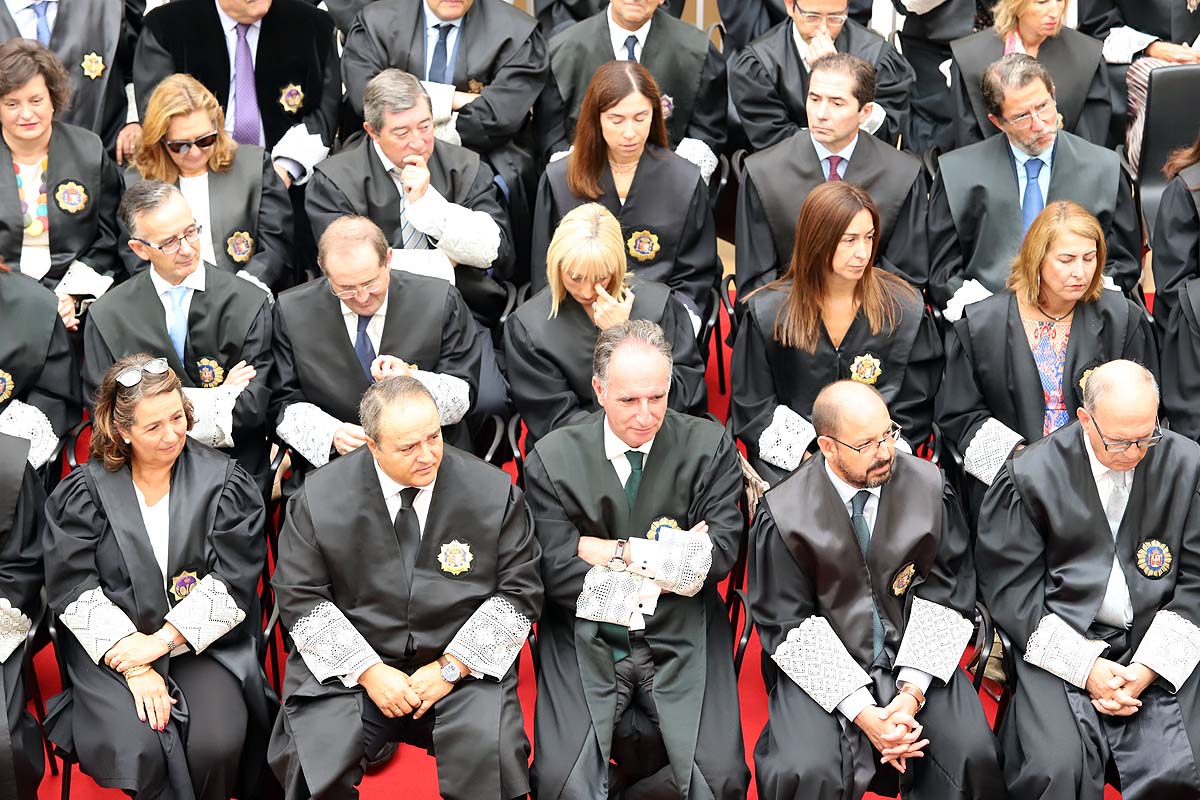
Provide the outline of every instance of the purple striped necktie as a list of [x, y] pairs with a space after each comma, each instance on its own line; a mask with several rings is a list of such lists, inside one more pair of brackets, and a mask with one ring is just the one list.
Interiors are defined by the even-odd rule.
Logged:
[[238, 23], [237, 28], [237, 43], [235, 53], [235, 116], [233, 134], [235, 141], [244, 144], [260, 144], [260, 114], [255, 82], [254, 64], [247, 36], [249, 24]]

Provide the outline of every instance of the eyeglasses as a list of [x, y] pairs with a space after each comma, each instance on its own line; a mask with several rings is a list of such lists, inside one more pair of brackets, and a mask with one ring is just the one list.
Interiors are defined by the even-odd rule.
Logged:
[[172, 255], [180, 251], [184, 239], [193, 244], [199, 241], [203, 229], [202, 225], [194, 224], [184, 230], [182, 234], [171, 238], [159, 245], [140, 238], [133, 239], [166, 255]]
[[832, 14], [825, 14], [801, 10], [797, 9], [797, 14], [798, 18], [805, 23], [816, 25], [825, 20], [831, 27], [839, 27], [845, 24], [849, 18], [846, 13]]
[[331, 293], [336, 297], [342, 300], [352, 299], [362, 293], [369, 295], [377, 294], [384, 285], [384, 280], [378, 280], [350, 289], [339, 291], [335, 289], [332, 283], [329, 284]]
[[1150, 436], [1134, 440], [1125, 440], [1111, 441], [1106, 438], [1093, 415], [1091, 419], [1092, 423], [1100, 437], [1106, 451], [1111, 452], [1125, 452], [1132, 446], [1136, 445], [1145, 450], [1158, 444], [1163, 439], [1163, 434], [1159, 426], [1159, 421], [1157, 417], [1153, 431]]
[[125, 388], [131, 388], [141, 383], [144, 374], [155, 375], [163, 375], [169, 368], [167, 359], [159, 357], [151, 360], [140, 366], [135, 366], [121, 372], [115, 379], [118, 384]]
[[216, 131], [192, 140], [164, 140], [163, 144], [170, 152], [181, 155], [185, 154], [193, 147], [206, 150], [214, 146], [219, 137], [219, 132]]
[[1031, 127], [1035, 117], [1042, 121], [1047, 123], [1054, 119], [1057, 114], [1057, 110], [1055, 100], [1051, 99], [1032, 111], [1012, 119], [1005, 118], [1008, 124], [1018, 129], [1026, 129]]
[[886, 434], [881, 439], [872, 441], [860, 446], [855, 446], [842, 441], [834, 437], [828, 437], [837, 443], [857, 453], [861, 453], [865, 450], [882, 447], [889, 443], [894, 444], [899, 440], [902, 430], [898, 425], [893, 424]]

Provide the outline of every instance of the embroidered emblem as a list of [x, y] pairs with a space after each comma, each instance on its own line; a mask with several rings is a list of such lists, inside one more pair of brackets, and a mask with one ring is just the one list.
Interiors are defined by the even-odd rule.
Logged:
[[243, 264], [248, 262], [254, 251], [254, 241], [250, 234], [246, 231], [235, 231], [227, 240], [227, 253], [236, 263]]
[[303, 105], [304, 93], [301, 87], [295, 84], [289, 84], [281, 91], [279, 102], [285, 112], [292, 114], [298, 113], [301, 109]]
[[673, 116], [675, 105], [673, 98], [670, 95], [663, 93], [660, 97], [661, 110], [664, 121], [669, 119]]
[[630, 256], [641, 262], [653, 260], [661, 248], [658, 236], [647, 230], [633, 232], [627, 242], [628, 249]]
[[1089, 378], [1095, 370], [1095, 366], [1084, 371], [1078, 383], [1081, 393], [1086, 391], [1086, 385]]
[[225, 376], [223, 369], [215, 359], [206, 357], [200, 359], [197, 363], [198, 374], [202, 388], [214, 388], [220, 386], [223, 382]]
[[904, 595], [909, 588], [916, 571], [915, 562], [909, 562], [896, 574], [891, 587], [894, 595], [899, 597]]
[[186, 598], [199, 582], [198, 574], [194, 571], [189, 571], [185, 570], [178, 575], [171, 579], [171, 583], [170, 592], [177, 602], [181, 601]]
[[665, 537], [668, 531], [675, 530], [680, 530], [679, 524], [675, 519], [664, 516], [654, 520], [650, 525], [645, 537], [646, 539], [654, 541], [662, 541]]
[[850, 379], [864, 384], [875, 385], [882, 373], [881, 361], [869, 353], [866, 353], [855, 357], [850, 367]]
[[66, 181], [56, 186], [55, 198], [60, 209], [71, 214], [77, 213], [85, 208], [89, 199], [85, 188], [79, 184], [72, 181]]
[[12, 395], [14, 388], [14, 383], [11, 374], [3, 370], [0, 370], [0, 403], [6, 402]]
[[1137, 553], [1137, 565], [1140, 571], [1149, 578], [1156, 579], [1163, 577], [1170, 571], [1173, 559], [1170, 549], [1165, 543], [1155, 539], [1148, 539], [1141, 544]]
[[474, 557], [468, 544], [457, 540], [453, 540], [441, 546], [438, 558], [442, 571], [453, 576], [457, 576], [468, 572], [471, 568]]
[[468, 81], [468, 86], [469, 92], [476, 94], [481, 94], [484, 88], [484, 84], [480, 81], [476, 79], [472, 79]]
[[99, 78], [103, 73], [106, 67], [101, 55], [94, 51], [84, 55], [83, 59], [80, 65], [85, 76], [92, 80]]

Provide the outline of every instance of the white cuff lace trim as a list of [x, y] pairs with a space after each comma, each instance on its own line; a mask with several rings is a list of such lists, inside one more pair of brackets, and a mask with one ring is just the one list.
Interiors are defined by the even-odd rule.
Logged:
[[869, 116], [860, 124], [859, 128], [865, 132], [873, 135], [883, 124], [887, 117], [885, 109], [876, 102], [872, 102]]
[[328, 601], [323, 601], [300, 619], [291, 631], [295, 643], [306, 665], [317, 680], [323, 682], [336, 676], [347, 686], [355, 685], [358, 677], [369, 667], [382, 661], [365, 639], [335, 605]]
[[489, 214], [449, 202], [434, 187], [429, 186], [419, 200], [406, 206], [405, 213], [408, 220], [415, 228], [437, 242], [437, 248], [446, 254], [453, 262], [479, 268], [488, 268], [497, 257], [501, 241], [500, 227]]
[[274, 303], [274, 297], [270, 288], [257, 277], [245, 270], [240, 270], [235, 273], [235, 276], [243, 280], [260, 289], [266, 293], [268, 301], [272, 304]]
[[302, 185], [308, 181], [313, 173], [315, 165], [328, 156], [329, 150], [319, 134], [310, 133], [304, 123], [298, 123], [289, 129], [276, 144], [271, 153], [272, 159], [281, 158], [291, 159], [301, 165], [304, 170], [303, 175], [294, 181], [294, 185]]
[[30, 463], [36, 470], [47, 463], [56, 451], [59, 441], [47, 416], [37, 407], [14, 398], [0, 415], [0, 432], [13, 436], [29, 440], [31, 444], [27, 458]]
[[458, 631], [447, 648], [446, 653], [457, 658], [465, 664], [472, 673], [479, 673], [499, 680], [508, 672], [524, 644], [531, 628], [531, 620], [516, 609], [511, 602], [501, 596], [492, 596], [481, 605]]
[[0, 664], [4, 663], [18, 647], [24, 643], [32, 625], [31, 620], [18, 608], [13, 607], [8, 599], [0, 597]]
[[1177, 691], [1193, 672], [1200, 659], [1200, 628], [1175, 612], [1160, 609], [1156, 614], [1134, 655], [1132, 661], [1140, 663], [1155, 671]]
[[692, 597], [702, 589], [712, 564], [712, 541], [706, 533], [680, 530], [660, 530], [658, 540], [633, 540], [629, 542], [632, 561], [630, 570], [651, 580], [660, 588], [676, 594]]
[[637, 600], [643, 577], [628, 571], [614, 571], [604, 566], [593, 566], [585, 576], [582, 590], [577, 600], [576, 616], [579, 618], [625, 626], [629, 626], [631, 617], [637, 609]]
[[787, 633], [786, 640], [780, 644], [771, 657], [783, 671], [828, 713], [832, 713], [839, 703], [860, 687], [869, 686], [871, 682], [869, 676], [855, 661], [824, 617], [812, 616]]
[[245, 619], [245, 612], [239, 608], [223, 583], [210, 574], [205, 576], [182, 601], [167, 613], [165, 619], [177, 628], [196, 653], [201, 653], [210, 645], [235, 628]]
[[993, 294], [977, 280], [972, 278], [965, 281], [947, 302], [942, 316], [949, 322], [955, 322], [961, 318], [966, 305], [986, 299]]
[[1145, 49], [1160, 38], [1127, 26], [1122, 26], [1111, 29], [1103, 44], [1102, 53], [1106, 62], [1116, 64], [1127, 64], [1132, 62], [1135, 55]]
[[237, 399], [241, 395], [242, 387], [221, 387], [210, 388], [183, 387], [183, 392], [193, 404], [195, 424], [189, 434], [194, 439], [214, 448], [226, 448], [234, 446], [232, 412]]
[[114, 278], [97, 272], [90, 266], [81, 261], [77, 260], [72, 262], [67, 271], [55, 288], [55, 293], [60, 296], [65, 295], [100, 298], [114, 283]]
[[460, 377], [447, 374], [430, 372], [418, 369], [414, 371], [412, 376], [423, 384], [430, 392], [438, 409], [441, 425], [446, 426], [455, 424], [462, 420], [469, 409], [470, 401], [470, 385]]
[[74, 635], [94, 663], [98, 664], [111, 647], [125, 637], [138, 630], [129, 617], [104, 594], [101, 588], [97, 587], [84, 592], [63, 611], [60, 619]]
[[815, 430], [810, 422], [786, 405], [780, 405], [775, 408], [771, 424], [761, 433], [759, 440], [759, 455], [762, 460], [788, 471], [792, 470], [799, 466], [808, 447], [816, 435]]
[[675, 151], [677, 155], [696, 165], [700, 170], [703, 180], [707, 184], [719, 163], [718, 158], [707, 144], [697, 139], [691, 138], [681, 140]]
[[278, 436], [316, 468], [328, 463], [336, 428], [342, 423], [310, 402], [292, 403], [286, 408], [277, 429]]
[[908, 667], [933, 675], [944, 683], [949, 682], [971, 637], [975, 625], [953, 609], [918, 597], [914, 597], [894, 667]]
[[1096, 660], [1108, 646], [1102, 641], [1087, 639], [1055, 614], [1048, 614], [1041, 619], [1026, 645], [1024, 660], [1039, 667], [1080, 688], [1085, 688], [1088, 676]]
[[988, 486], [992, 484], [1001, 468], [1017, 444], [1024, 442], [1023, 437], [994, 418], [988, 418], [978, 429], [964, 452], [964, 470]]

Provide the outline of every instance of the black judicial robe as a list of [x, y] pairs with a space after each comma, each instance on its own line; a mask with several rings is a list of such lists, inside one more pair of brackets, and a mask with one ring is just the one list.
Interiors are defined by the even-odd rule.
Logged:
[[[261, 621], [256, 590], [267, 548], [261, 533], [266, 521], [261, 490], [234, 460], [197, 442], [188, 440], [175, 463], [171, 475], [168, 578], [190, 569], [201, 579], [209, 573], [222, 582], [246, 619], [197, 656], [215, 659], [240, 683], [250, 722], [239, 767], [239, 797], [263, 796], [256, 788], [262, 775], [268, 732], [279, 704], [266, 682], [258, 654]], [[44, 549], [56, 557], [47, 561], [46, 585], [50, 607], [59, 615], [82, 594], [98, 588], [146, 635], [160, 629], [172, 604], [166, 591], [139, 509], [129, 465], [110, 473], [95, 459], [67, 475], [47, 501]], [[73, 686], [50, 701], [45, 731], [53, 743], [78, 759], [82, 769], [102, 786], [131, 790], [151, 796], [189, 800], [193, 795], [184, 755], [189, 703], [203, 703], [204, 697], [182, 697], [170, 677], [170, 657], [164, 656], [152, 664], [177, 699], [165, 732], [154, 732], [132, 713], [131, 698], [122, 675], [102, 664], [96, 665], [73, 634], [63, 627], [60, 645]]]
[[[701, 29], [674, 18], [661, 8], [655, 11], [639, 62], [654, 76], [662, 95], [671, 98], [672, 113], [665, 119], [670, 146], [674, 148], [685, 138], [697, 139], [718, 155], [727, 141], [727, 111], [728, 99], [726, 66], [723, 57]], [[562, 31], [550, 40], [551, 74], [535, 108], [534, 117], [543, 158], [568, 149], [573, 141], [580, 107], [587, 88], [595, 72], [614, 57], [606, 7], [587, 19]]]
[[[564, 295], [556, 318], [550, 319], [551, 291], [547, 286], [521, 305], [509, 318], [505, 326], [505, 348], [508, 378], [514, 405], [527, 426], [526, 450], [530, 449], [535, 441], [557, 428], [580, 421], [599, 409], [591, 384], [593, 351], [600, 331], [570, 294]], [[672, 346], [672, 375], [668, 406], [682, 413], [703, 416], [707, 411], [705, 368], [687, 312], [672, 299], [670, 288], [645, 279], [627, 282], [635, 297], [629, 319], [649, 320], [663, 328]]]
[[[789, 18], [784, 0], [717, 0], [716, 4], [724, 30], [723, 40], [725, 53], [735, 53], [779, 23]], [[865, 26], [869, 23], [872, 11], [872, 0], [848, 0], [848, 14], [858, 24]]]
[[[701, 315], [711, 302], [709, 291], [722, 273], [717, 253], [715, 224], [708, 200], [707, 188], [696, 165], [668, 151], [646, 144], [624, 204], [620, 201], [610, 169], [606, 165], [599, 181], [603, 194], [596, 201], [572, 195], [567, 183], [568, 157], [548, 165], [540, 182], [533, 224], [533, 260], [530, 283], [536, 291], [546, 286], [546, 253], [561, 218], [577, 207], [594, 201], [604, 205], [621, 224], [629, 274], [668, 285]], [[648, 247], [636, 238], [643, 233], [653, 237], [653, 244]]]
[[731, 414], [734, 435], [745, 444], [749, 460], [762, 477], [773, 486], [787, 471], [760, 459], [758, 443], [763, 432], [771, 423], [776, 406], [784, 405], [808, 419], [818, 392], [831, 382], [853, 378], [852, 363], [860, 356], [872, 356], [882, 364], [873, 386], [881, 393], [896, 424], [902, 428], [904, 438], [914, 449], [928, 440], [933, 419], [933, 401], [942, 382], [943, 352], [937, 328], [918, 293], [898, 297], [902, 312], [896, 329], [872, 334], [865, 312], [859, 311], [838, 348], [834, 347], [822, 324], [814, 354], [781, 345], [774, 336], [775, 323], [790, 294], [783, 289], [765, 288], [747, 299], [747, 312], [739, 327], [731, 363]]
[[[323, 602], [333, 603], [386, 664], [408, 673], [440, 657], [461, 627], [489, 597], [500, 596], [533, 621], [542, 609], [542, 584], [537, 565], [540, 550], [522, 494], [506, 473], [448, 445], [443, 453], [410, 586], [369, 449], [364, 447], [312, 473], [290, 502], [273, 584], [286, 629]], [[284, 688], [284, 707], [273, 733], [270, 760], [289, 800], [313, 797], [358, 797], [352, 788], [362, 778], [362, 706], [372, 701], [360, 687], [346, 688], [337, 677], [318, 682], [295, 647], [289, 655]], [[516, 694], [517, 672], [515, 663], [501, 681], [467, 678], [434, 706], [433, 748], [438, 756], [440, 793], [453, 798], [510, 798], [528, 793], [528, 746]], [[439, 567], [439, 549], [452, 540], [465, 541], [474, 557], [468, 572], [454, 576]], [[472, 770], [472, 759], [499, 761], [499, 772]], [[480, 771], [493, 780], [480, 781]]]
[[[744, 295], [782, 275], [790, 264], [794, 248], [796, 222], [809, 191], [827, 180], [807, 129], [767, 149], [745, 158], [737, 209], [737, 252], [736, 279], [738, 292]], [[925, 234], [928, 180], [918, 157], [894, 149], [874, 137], [860, 134], [843, 179], [868, 191], [879, 210], [882, 229], [879, 233], [880, 265], [920, 288], [928, 280], [928, 261]]]
[[1178, 296], [1193, 277], [1200, 276], [1200, 163], [1184, 169], [1169, 182], [1163, 191], [1152, 237], [1153, 254], [1152, 265], [1156, 289], [1154, 308], [1155, 316], [1161, 331], [1170, 318]]
[[[929, 290], [933, 300], [942, 307], [967, 279], [973, 278], [995, 293], [1003, 288], [1023, 237], [1018, 178], [1007, 136], [995, 136], [943, 155], [930, 193], [928, 223], [930, 265]], [[1104, 270], [1126, 293], [1133, 291], [1141, 276], [1141, 234], [1138, 213], [1116, 154], [1065, 131], [1059, 131], [1053, 153], [1047, 205], [1060, 200], [1074, 200], [1099, 219], [1108, 244], [1108, 258]]]
[[[238, 145], [231, 168], [224, 172], [208, 171], [209, 225], [203, 234], [211, 238], [217, 262], [214, 266], [230, 274], [245, 270], [275, 292], [286, 285], [285, 279], [292, 271], [290, 243], [293, 227], [293, 212], [286, 188], [275, 170], [269, 154], [256, 145]], [[120, 248], [127, 270], [132, 274], [147, 269], [148, 263], [137, 257], [128, 246], [129, 233], [122, 226]], [[126, 185], [131, 186], [141, 181], [141, 174], [131, 167], [125, 174]], [[248, 235], [250, 251], [242, 251]]]
[[[608, 5], [608, 0], [533, 0], [534, 13], [542, 29], [548, 36], [566, 27], [606, 9]], [[662, 9], [676, 18], [681, 17], [687, 0], [663, 0]]]
[[576, 555], [581, 535], [612, 539], [644, 536], [652, 521], [667, 515], [685, 529], [706, 520], [712, 542], [712, 565], [703, 589], [693, 597], [663, 593], [652, 616], [646, 617], [645, 639], [656, 661], [653, 695], [674, 780], [681, 797], [744, 798], [749, 776], [744, 766], [736, 682], [732, 667], [728, 618], [716, 587], [734, 565], [742, 522], [737, 503], [743, 487], [734, 444], [717, 423], [668, 410], [649, 456], [632, 513], [628, 509], [625, 492], [604, 452], [603, 412], [551, 433], [537, 443], [526, 462], [526, 492], [542, 551], [541, 569], [546, 592], [546, 606], [538, 630], [540, 662], [535, 725], [535, 795], [548, 800], [557, 799], [583, 748], [599, 744], [604, 762], [596, 764], [593, 785], [603, 785], [614, 724], [614, 671], [611, 648], [597, 637], [597, 622], [576, 618], [576, 603], [589, 565]]
[[[206, 265], [205, 291], [193, 291], [188, 313], [188, 331], [182, 363], [169, 337], [163, 305], [153, 286], [150, 270], [145, 270], [101, 298], [89, 310], [90, 321], [84, 332], [83, 387], [90, 406], [107, 370], [121, 357], [142, 352], [165, 358], [185, 387], [215, 388], [240, 360], [254, 367], [257, 375], [236, 399], [233, 410], [233, 447], [221, 450], [235, 459], [266, 488], [274, 477], [266, 474], [269, 460], [267, 433], [270, 427], [268, 407], [274, 362], [271, 355], [273, 321], [266, 293], [246, 281]], [[219, 369], [215, 383], [208, 374], [213, 361]]]
[[[123, 190], [120, 173], [98, 137], [89, 131], [63, 122], [54, 122], [50, 139], [45, 180], [47, 189], [51, 268], [41, 280], [47, 288], [54, 289], [74, 260], [82, 261], [97, 272], [120, 280], [125, 275], [117, 251], [118, 224], [116, 212]], [[13, 169], [0, 169], [0, 260], [19, 272], [24, 235], [20, 200]], [[70, 184], [81, 187], [84, 200], [78, 208], [68, 194], [63, 201], [56, 199], [60, 189], [68, 188]], [[11, 165], [12, 155], [6, 143], [0, 137], [0, 163]]]
[[[794, 24], [789, 19], [770, 30], [737, 54], [730, 65], [730, 92], [753, 150], [760, 150], [782, 141], [808, 126], [806, 107], [810, 72], [801, 59], [794, 42]], [[908, 145], [909, 94], [916, 79], [911, 67], [897, 51], [875, 32], [851, 20], [845, 24], [834, 41], [836, 51], [857, 56], [871, 63], [876, 69], [875, 102], [886, 111], [887, 118], [874, 135], [894, 147], [901, 135]]]
[[[1046, 39], [1040, 47], [1036, 58], [1050, 72], [1055, 88], [1055, 97], [1063, 128], [1098, 146], [1105, 147], [1112, 113], [1111, 88], [1100, 41], [1065, 26], [1058, 35]], [[954, 56], [951, 66], [952, 85], [955, 107], [955, 147], [961, 147], [1001, 133], [988, 119], [981, 86], [983, 73], [989, 65], [1004, 56], [1004, 41], [990, 28], [952, 42], [950, 46]]]
[[[43, 504], [45, 499], [41, 481], [27, 462], [29, 443], [23, 439], [0, 434], [0, 597], [31, 618], [40, 603], [39, 594], [44, 583], [41, 536], [44, 523]], [[0, 716], [0, 789], [15, 800], [35, 800], [44, 766], [40, 732], [37, 724], [26, 709], [26, 697], [22, 673], [25, 643], [16, 647], [0, 668], [0, 687], [5, 711]]]
[[1174, 297], [1175, 304], [1164, 327], [1161, 346], [1162, 375], [1161, 384], [1164, 415], [1173, 430], [1196, 441], [1200, 441], [1200, 412], [1196, 399], [1200, 394], [1200, 281], [1188, 280], [1182, 284]]

